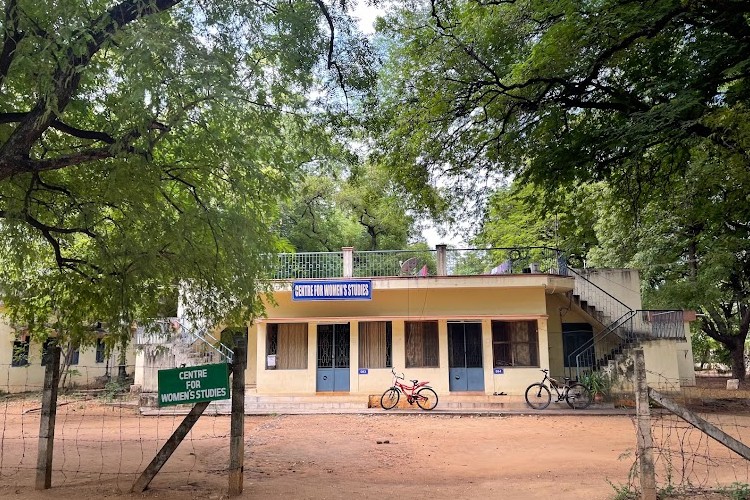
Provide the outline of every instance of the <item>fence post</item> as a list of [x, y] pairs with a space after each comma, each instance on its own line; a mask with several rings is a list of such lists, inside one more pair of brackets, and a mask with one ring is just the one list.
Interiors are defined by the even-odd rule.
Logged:
[[246, 346], [244, 337], [238, 337], [236, 341], [233, 358], [232, 369], [231, 419], [230, 426], [230, 453], [229, 476], [229, 496], [240, 496], [243, 490], [244, 468], [244, 426]]
[[437, 244], [436, 249], [437, 270], [436, 272], [437, 276], [445, 276], [447, 272], [446, 261], [446, 256], [447, 244]]
[[645, 358], [643, 348], [635, 348], [634, 353], [635, 363], [634, 365], [637, 427], [637, 456], [639, 463], [639, 471], [641, 487], [641, 499], [646, 500], [657, 500], [655, 473], [653, 454], [653, 440], [651, 432], [651, 426], [649, 402], [648, 387], [646, 380]]
[[49, 347], [45, 371], [38, 444], [38, 451], [35, 489], [40, 490], [51, 488], [53, 452], [57, 399], [60, 374], [60, 364], [61, 348], [55, 343]]
[[349, 278], [353, 276], [353, 255], [354, 247], [342, 247], [343, 263], [343, 276], [341, 277]]

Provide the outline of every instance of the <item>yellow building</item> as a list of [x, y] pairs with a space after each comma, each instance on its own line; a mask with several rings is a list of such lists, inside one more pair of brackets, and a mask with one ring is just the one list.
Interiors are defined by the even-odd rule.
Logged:
[[[604, 371], [627, 380], [629, 366], [627, 353], [635, 344], [644, 348], [650, 384], [668, 390], [695, 383], [687, 317], [682, 311], [642, 311], [639, 278], [636, 270], [573, 270], [559, 251], [546, 248], [452, 250], [440, 245], [433, 251], [356, 252], [349, 247], [333, 253], [304, 253], [280, 255], [275, 283], [274, 302], [266, 304], [267, 316], [248, 326], [248, 357], [246, 384], [260, 395], [343, 393], [366, 396], [380, 394], [391, 385], [392, 369], [410, 379], [428, 380], [439, 394], [495, 394], [522, 395], [528, 385], [541, 379], [540, 369], [547, 368], [552, 376], [576, 378], [589, 371]], [[168, 349], [142, 350], [135, 380], [146, 392], [155, 390], [155, 370], [185, 363], [173, 354], [158, 355]]]
[[[577, 378], [592, 371], [605, 371], [626, 384], [632, 367], [627, 353], [636, 345], [644, 348], [650, 385], [671, 391], [695, 383], [688, 322], [695, 317], [681, 311], [642, 311], [638, 272], [630, 269], [600, 270], [571, 268], [558, 250], [543, 248], [453, 250], [439, 245], [435, 250], [357, 252], [347, 247], [340, 252], [280, 254], [272, 303], [266, 304], [266, 316], [247, 326], [248, 342], [246, 381], [249, 390], [267, 395], [338, 393], [367, 396], [380, 394], [391, 385], [392, 369], [410, 379], [428, 380], [439, 394], [495, 394], [522, 395], [529, 384], [541, 378], [540, 369], [549, 369], [551, 376]], [[156, 392], [158, 369], [222, 361], [227, 351], [217, 338], [180, 320], [166, 320], [162, 336], [139, 330], [127, 355], [128, 372], [135, 371], [135, 384], [145, 392]], [[44, 374], [43, 355], [45, 347], [0, 321], [0, 391], [15, 392], [41, 389]], [[101, 338], [94, 347], [76, 353], [68, 374], [72, 384], [83, 386], [101, 383], [101, 378], [116, 372], [119, 352], [105, 353]]]
[[[8, 322], [0, 305], [0, 392], [15, 393], [42, 390], [44, 381], [47, 342], [42, 343], [32, 340], [25, 332], [14, 329]], [[72, 350], [70, 363], [66, 372], [60, 375], [65, 378], [65, 387], [84, 387], [101, 386], [110, 375], [117, 376], [120, 356], [117, 349], [107, 351], [102, 334], [91, 347]], [[135, 352], [129, 348], [126, 357], [126, 369], [129, 374], [133, 373], [135, 358]]]

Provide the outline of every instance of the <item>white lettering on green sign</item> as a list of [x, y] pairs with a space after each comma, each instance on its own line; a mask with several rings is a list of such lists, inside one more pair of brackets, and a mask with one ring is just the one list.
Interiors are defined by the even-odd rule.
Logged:
[[227, 395], [225, 388], [211, 388], [213, 389], [183, 391], [183, 392], [160, 394], [160, 403], [182, 402], [195, 399], [202, 399], [206, 398], [217, 399], [225, 399]]
[[224, 363], [163, 370], [159, 370], [158, 375], [159, 397], [158, 401], [160, 406], [174, 404], [185, 404], [224, 399], [229, 397], [228, 365]]

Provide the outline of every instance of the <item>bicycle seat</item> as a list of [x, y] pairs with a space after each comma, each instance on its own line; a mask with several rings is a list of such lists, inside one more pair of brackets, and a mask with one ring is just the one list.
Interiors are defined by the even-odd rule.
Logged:
[[419, 381], [417, 380], [412, 380], [410, 381], [414, 384], [412, 385], [417, 385]]

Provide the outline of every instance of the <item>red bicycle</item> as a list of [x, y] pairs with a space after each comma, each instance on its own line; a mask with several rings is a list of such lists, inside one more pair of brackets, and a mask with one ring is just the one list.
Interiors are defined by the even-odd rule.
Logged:
[[406, 396], [407, 400], [410, 405], [416, 402], [419, 407], [424, 410], [433, 410], [437, 405], [438, 401], [438, 397], [434, 389], [428, 386], [429, 381], [420, 382], [417, 380], [411, 380], [413, 386], [408, 386], [398, 380], [404, 380], [404, 374], [397, 375], [394, 369], [391, 369], [394, 377], [392, 387], [385, 391], [381, 397], [381, 407], [386, 410], [394, 408], [398, 403], [401, 392]]

